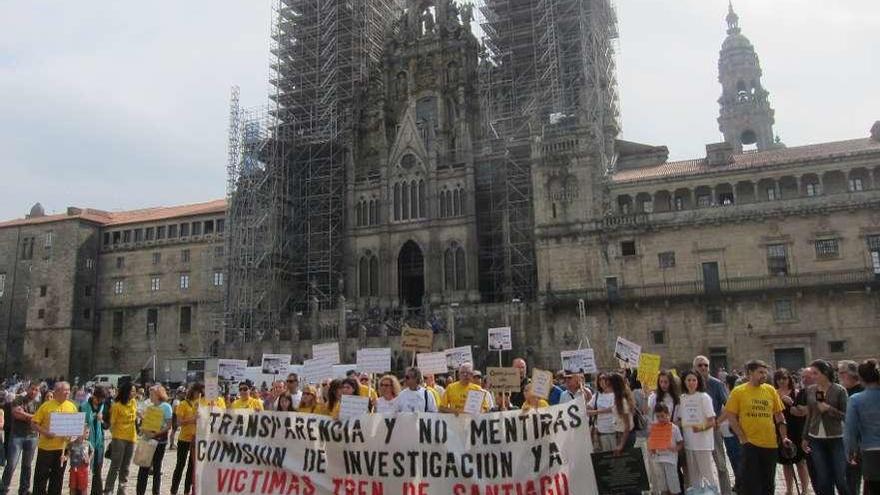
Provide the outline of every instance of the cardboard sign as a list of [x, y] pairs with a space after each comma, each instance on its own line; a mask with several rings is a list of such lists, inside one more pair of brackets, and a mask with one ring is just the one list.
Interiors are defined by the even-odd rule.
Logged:
[[488, 328], [488, 347], [490, 351], [512, 350], [512, 343], [511, 328], [509, 327]]
[[247, 373], [247, 360], [223, 359], [218, 359], [218, 378], [221, 380], [231, 382], [240, 382], [245, 380], [245, 376]]
[[672, 423], [668, 422], [666, 423], [656, 423], [651, 426], [647, 444], [649, 450], [665, 450], [673, 447], [673, 434]]
[[533, 373], [531, 379], [532, 393], [545, 399], [548, 398], [553, 386], [553, 372], [536, 369], [533, 369]]
[[489, 380], [489, 390], [496, 392], [520, 392], [521, 388], [521, 380], [518, 368], [490, 367], [486, 369]]
[[84, 435], [85, 417], [85, 413], [70, 413], [52, 412], [50, 416], [49, 431], [54, 435], [60, 437], [77, 437]]
[[340, 364], [339, 342], [333, 342], [332, 343], [318, 344], [313, 344], [312, 349], [312, 359], [327, 359], [331, 361], [331, 364]]
[[429, 329], [417, 329], [406, 326], [402, 329], [401, 340], [401, 348], [406, 351], [421, 353], [427, 353], [432, 351], [433, 341], [433, 331]]
[[660, 370], [661, 358], [659, 355], [644, 353], [640, 355], [638, 369], [638, 378], [645, 389], [652, 390], [656, 390], [657, 386], [658, 375]]
[[165, 422], [164, 412], [159, 406], [149, 406], [144, 413], [141, 425], [141, 430], [149, 432], [160, 432]]
[[430, 374], [444, 374], [448, 372], [446, 354], [443, 352], [432, 352], [428, 353], [421, 353], [416, 355], [417, 365], [423, 375]]
[[363, 397], [351, 395], [343, 395], [340, 402], [339, 421], [356, 418], [369, 412], [369, 405], [370, 401], [369, 397]]
[[302, 376], [305, 381], [304, 383], [316, 385], [320, 384], [324, 379], [333, 378], [334, 366], [332, 362], [328, 359], [309, 359], [304, 362]]
[[357, 352], [357, 369], [362, 372], [371, 373], [384, 373], [391, 370], [391, 348], [369, 348], [367, 349], [359, 349]]
[[483, 404], [485, 400], [485, 396], [487, 392], [480, 390], [482, 391], [470, 390], [468, 394], [464, 407], [463, 412], [468, 414], [476, 415], [481, 413]]
[[290, 354], [263, 354], [262, 359], [261, 370], [262, 374], [275, 376], [282, 375], [286, 376], [291, 357]]
[[616, 358], [626, 364], [626, 367], [633, 368], [638, 366], [641, 352], [641, 346], [630, 341], [622, 337], [618, 337], [615, 346], [615, 358]]
[[451, 369], [457, 370], [462, 364], [469, 363], [473, 364], [474, 360], [473, 359], [471, 346], [463, 346], [450, 349], [444, 350], [447, 361], [447, 367]]
[[561, 351], [562, 369], [567, 373], [584, 374], [597, 373], [598, 371], [595, 361], [595, 358], [593, 349], [580, 349], [576, 350]]

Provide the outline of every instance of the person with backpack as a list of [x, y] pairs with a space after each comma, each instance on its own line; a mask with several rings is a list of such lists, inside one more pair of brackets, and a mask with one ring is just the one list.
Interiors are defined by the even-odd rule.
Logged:
[[422, 374], [418, 367], [410, 367], [405, 371], [404, 378], [404, 387], [400, 392], [395, 400], [395, 408], [396, 412], [438, 412], [438, 408], [434, 394], [422, 385]]

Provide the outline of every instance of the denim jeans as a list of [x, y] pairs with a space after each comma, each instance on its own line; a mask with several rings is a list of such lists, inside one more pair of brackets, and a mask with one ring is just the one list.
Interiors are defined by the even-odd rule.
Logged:
[[726, 449], [727, 456], [733, 469], [735, 476], [739, 471], [740, 452], [741, 448], [740, 443], [736, 436], [729, 437], [724, 437], [723, 442]]
[[834, 495], [835, 487], [841, 495], [849, 495], [846, 479], [846, 468], [847, 462], [842, 438], [819, 439], [810, 437], [809, 442], [812, 461], [814, 465], [816, 481], [815, 486], [817, 495]]
[[0, 484], [0, 495], [6, 495], [12, 482], [12, 478], [19, 462], [19, 454], [21, 457], [21, 468], [19, 486], [18, 491], [19, 495], [26, 495], [31, 489], [31, 479], [32, 467], [36, 451], [38, 439], [36, 436], [11, 436], [8, 444], [7, 461]]

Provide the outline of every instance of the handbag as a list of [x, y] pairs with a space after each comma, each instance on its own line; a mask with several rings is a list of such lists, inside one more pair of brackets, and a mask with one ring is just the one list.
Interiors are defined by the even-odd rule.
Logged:
[[690, 487], [685, 490], [685, 495], [720, 495], [719, 489], [704, 478], [701, 482], [700, 487]]
[[133, 463], [138, 466], [147, 468], [152, 466], [152, 462], [158, 443], [157, 441], [150, 439], [140, 438], [137, 443], [133, 459]]

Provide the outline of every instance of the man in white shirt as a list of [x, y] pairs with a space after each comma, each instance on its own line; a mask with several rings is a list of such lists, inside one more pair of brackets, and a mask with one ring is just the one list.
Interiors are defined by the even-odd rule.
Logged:
[[581, 384], [582, 374], [565, 374], [565, 381], [566, 389], [560, 394], [559, 401], [560, 404], [568, 402], [573, 400], [580, 396], [585, 396], [585, 401], [588, 405], [592, 400], [592, 392]]
[[[290, 373], [287, 377], [285, 385], [286, 390], [290, 395], [292, 399], [292, 404], [294, 409], [298, 408], [302, 397], [302, 390], [299, 389], [299, 382], [297, 373]], [[273, 410], [277, 410], [277, 403], [278, 399], [276, 398], [271, 405]]]
[[419, 369], [415, 367], [409, 367], [404, 374], [404, 387], [399, 394], [395, 401], [396, 412], [426, 412], [435, 413], [439, 411], [433, 394], [429, 390], [422, 386], [422, 375]]

